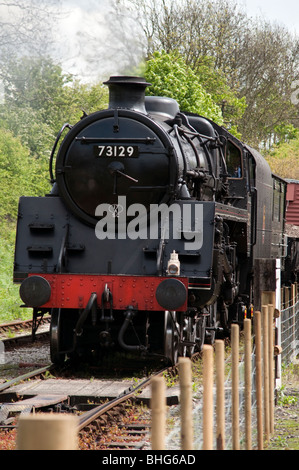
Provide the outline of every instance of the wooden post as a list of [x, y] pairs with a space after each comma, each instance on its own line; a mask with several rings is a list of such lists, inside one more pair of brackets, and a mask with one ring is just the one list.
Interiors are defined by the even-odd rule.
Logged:
[[213, 368], [214, 362], [213, 353], [214, 355], [213, 347], [206, 344], [203, 348], [203, 450], [213, 450]]
[[276, 391], [276, 389], [281, 387], [281, 356], [280, 356], [282, 351], [281, 344], [281, 313], [280, 309], [276, 308], [274, 310], [274, 323], [275, 333], [274, 338], [275, 336], [274, 343], [274, 357], [275, 379], [275, 383], [274, 387]]
[[297, 286], [296, 284], [292, 284], [291, 289], [291, 295], [292, 315], [292, 348], [293, 354], [295, 354], [296, 348], [295, 349], [296, 341], [296, 313], [295, 315], [296, 310], [297, 290], [296, 292]]
[[181, 421], [181, 450], [193, 450], [193, 427], [192, 404], [192, 373], [191, 360], [188, 358], [179, 358], [179, 368], [180, 390], [180, 399]]
[[151, 414], [152, 418], [151, 429], [151, 442], [152, 450], [165, 450], [165, 437], [166, 415], [166, 407], [165, 386], [165, 382], [163, 377], [156, 377], [152, 379], [151, 386]]
[[258, 450], [263, 450], [263, 410], [262, 387], [262, 346], [261, 341], [262, 337], [261, 328], [261, 312], [256, 311], [254, 317], [255, 341], [255, 355], [256, 377], [256, 385], [257, 419], [257, 438]]
[[48, 414], [42, 413], [40, 414], [32, 414], [24, 416], [20, 416], [18, 426], [16, 446], [18, 450], [78, 450], [78, 438], [77, 417], [72, 415], [58, 414]]
[[233, 324], [231, 330], [232, 356], [232, 440], [233, 450], [240, 450], [239, 422], [239, 327], [237, 324]]
[[290, 288], [286, 287], [284, 287], [284, 307], [285, 309], [289, 307], [290, 293]]
[[274, 324], [274, 306], [269, 304], [268, 309], [268, 315], [269, 315], [268, 319], [269, 335], [268, 333], [269, 339], [269, 431], [271, 436], [274, 432], [274, 386], [275, 382], [274, 365], [275, 367], [274, 358], [274, 342], [275, 338], [274, 333], [275, 335]]
[[265, 291], [263, 292], [262, 293], [262, 305], [268, 305], [270, 304], [274, 306], [276, 305], [276, 292], [274, 291]]
[[216, 360], [216, 403], [217, 435], [216, 439], [217, 445], [217, 450], [225, 450], [225, 389], [224, 384], [225, 380], [224, 363], [225, 365], [224, 356], [224, 342], [221, 340], [216, 340], [215, 344]]
[[252, 424], [251, 420], [252, 416], [251, 409], [251, 397], [252, 393], [251, 376], [252, 369], [251, 364], [251, 356], [252, 352], [251, 341], [251, 320], [245, 318], [244, 322], [245, 344], [245, 432], [246, 450], [252, 450]]
[[268, 316], [268, 306], [264, 305], [262, 307], [262, 323], [263, 327], [262, 331], [263, 337], [263, 380], [264, 402], [264, 431], [265, 439], [268, 441], [270, 437], [270, 431], [269, 408], [270, 410], [269, 403], [269, 339]]

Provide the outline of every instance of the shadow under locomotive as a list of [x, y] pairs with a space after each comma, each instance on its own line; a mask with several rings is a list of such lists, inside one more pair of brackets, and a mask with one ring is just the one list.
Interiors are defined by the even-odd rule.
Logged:
[[[241, 143], [224, 129], [201, 116], [180, 112], [177, 102], [168, 98], [145, 97], [146, 81], [137, 77], [112, 77], [107, 83], [110, 93], [109, 108], [84, 117], [77, 125], [63, 127], [54, 146], [50, 163], [50, 174], [53, 185], [52, 193], [41, 198], [20, 197], [15, 253], [14, 281], [21, 283], [20, 295], [25, 305], [33, 308], [34, 324], [45, 313], [51, 312], [51, 356], [53, 363], [90, 350], [97, 351], [119, 349], [131, 352], [161, 355], [174, 363], [180, 355], [189, 355], [202, 348], [203, 342], [213, 343], [216, 337], [229, 335], [231, 322], [242, 323], [245, 315], [251, 315], [254, 302], [254, 265], [256, 259], [274, 259], [283, 257], [285, 194], [286, 183], [272, 174], [268, 165], [259, 153]], [[58, 141], [65, 128], [69, 129], [57, 152], [55, 176], [52, 167]], [[153, 207], [156, 211], [155, 219], [151, 218]]]

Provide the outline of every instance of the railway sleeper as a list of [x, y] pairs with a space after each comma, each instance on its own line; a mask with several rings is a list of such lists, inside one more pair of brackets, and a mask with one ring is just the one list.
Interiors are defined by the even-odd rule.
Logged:
[[0, 406], [0, 425], [7, 425], [12, 423], [11, 418], [22, 415], [30, 414], [33, 410], [40, 409], [47, 409], [51, 406], [56, 406], [61, 405], [68, 400], [68, 397], [64, 395], [43, 395], [39, 396], [39, 395], [18, 402], [10, 403], [2, 403]]

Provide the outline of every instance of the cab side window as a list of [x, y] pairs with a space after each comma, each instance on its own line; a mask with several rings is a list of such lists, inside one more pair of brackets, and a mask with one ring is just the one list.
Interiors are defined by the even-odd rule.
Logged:
[[235, 145], [230, 141], [228, 140], [226, 148], [226, 160], [228, 176], [231, 178], [243, 178], [242, 157], [241, 150]]
[[274, 179], [273, 182], [273, 212], [272, 216], [273, 220], [279, 222], [283, 221], [284, 215], [284, 211], [285, 189], [285, 185], [279, 181], [278, 181]]

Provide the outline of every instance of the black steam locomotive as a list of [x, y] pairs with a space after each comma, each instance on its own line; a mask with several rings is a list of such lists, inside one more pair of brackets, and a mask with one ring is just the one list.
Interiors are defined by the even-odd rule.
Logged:
[[[198, 115], [181, 112], [176, 100], [160, 97], [145, 97], [146, 80], [136, 77], [111, 77], [107, 83], [110, 96], [109, 108], [84, 117], [76, 125], [63, 127], [55, 143], [50, 162], [50, 174], [53, 185], [52, 192], [44, 197], [20, 197], [15, 253], [14, 282], [21, 283], [20, 295], [25, 306], [32, 307], [34, 324], [46, 313], [51, 313], [51, 360], [56, 363], [89, 351], [108, 351], [120, 349], [134, 353], [156, 354], [174, 363], [179, 355], [188, 355], [202, 348], [203, 343], [213, 343], [216, 337], [229, 334], [231, 323], [243, 321], [255, 305], [254, 290], [254, 265], [256, 259], [274, 259], [283, 257], [283, 247], [286, 182], [272, 174], [267, 163], [259, 153], [240, 142], [225, 129]], [[55, 173], [52, 168], [58, 141], [66, 127], [70, 128], [57, 151]]]

